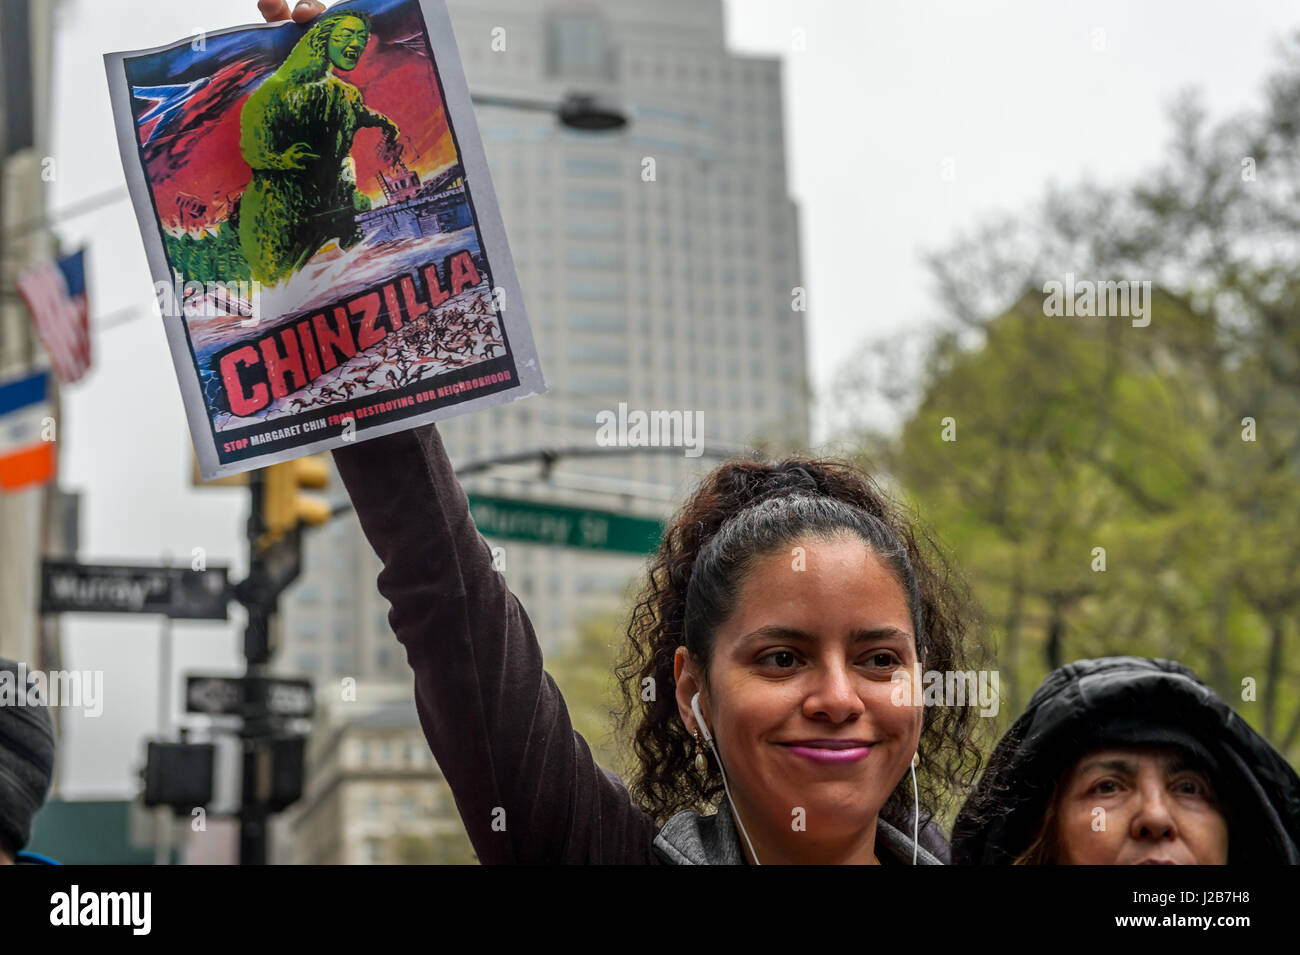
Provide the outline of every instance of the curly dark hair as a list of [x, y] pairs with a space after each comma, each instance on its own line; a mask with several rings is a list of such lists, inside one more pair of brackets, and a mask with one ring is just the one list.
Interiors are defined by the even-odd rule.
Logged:
[[[985, 661], [985, 649], [972, 645], [973, 604], [966, 586], [933, 536], [856, 465], [843, 459], [792, 456], [775, 463], [744, 459], [728, 460], [705, 477], [667, 525], [659, 549], [651, 559], [627, 629], [628, 641], [616, 669], [623, 697], [618, 723], [634, 757], [629, 788], [633, 799], [661, 824], [682, 809], [701, 811], [716, 806], [724, 785], [712, 759], [703, 779], [691, 768], [695, 744], [679, 716], [675, 695], [674, 654], [684, 644], [706, 673], [716, 627], [730, 616], [741, 581], [756, 560], [810, 533], [826, 540], [844, 533], [855, 534], [885, 563], [907, 595], [920, 653], [927, 670], [965, 670]], [[924, 822], [949, 811], [951, 802], [966, 791], [978, 772], [982, 753], [975, 739], [978, 715], [972, 707], [925, 706], [916, 773]], [[911, 779], [905, 774], [882, 809], [881, 816], [912, 828]]]

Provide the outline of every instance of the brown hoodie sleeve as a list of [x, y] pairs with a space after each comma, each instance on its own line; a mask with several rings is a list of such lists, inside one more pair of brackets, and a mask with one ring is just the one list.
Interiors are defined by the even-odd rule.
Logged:
[[597, 766], [585, 741], [572, 727], [563, 699], [544, 667], [535, 632], [521, 605], [492, 565], [490, 549], [479, 533], [434, 424], [335, 449], [334, 458], [367, 538], [383, 564], [377, 588], [390, 603], [389, 621], [414, 672], [417, 713], [432, 751], [449, 784], [476, 852], [483, 863], [636, 863], [653, 861], [654, 820], [632, 803], [624, 787]]

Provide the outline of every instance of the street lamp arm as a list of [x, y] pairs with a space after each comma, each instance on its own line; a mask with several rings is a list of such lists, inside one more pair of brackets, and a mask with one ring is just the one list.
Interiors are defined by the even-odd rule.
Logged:
[[[682, 448], [673, 446], [595, 448], [578, 445], [564, 448], [543, 448], [497, 456], [470, 463], [456, 470], [458, 478], [482, 473], [494, 467], [536, 461], [547, 467], [566, 457], [579, 458], [651, 453], [680, 455]], [[716, 459], [729, 459], [738, 457], [761, 458], [760, 452], [747, 446], [714, 445], [703, 450], [701, 456]], [[336, 505], [331, 512], [331, 517], [337, 517], [353, 509], [349, 501]]]
[[471, 92], [471, 100], [477, 106], [495, 106], [530, 111], [550, 113], [556, 117], [563, 126], [585, 132], [602, 132], [622, 129], [629, 124], [628, 114], [619, 104], [593, 93], [568, 93], [559, 100], [535, 98], [516, 95], [502, 95]]
[[553, 114], [557, 113], [561, 105], [561, 100], [531, 98], [512, 95], [500, 95], [471, 92], [471, 100], [477, 106], [490, 106], [542, 112]]
[[[679, 446], [594, 448], [583, 445], [575, 445], [563, 448], [544, 448], [503, 455], [468, 463], [456, 471], [457, 476], [467, 476], [480, 473], [496, 466], [529, 462], [535, 460], [551, 465], [563, 458], [599, 457], [632, 454], [666, 454], [681, 455], [683, 449]], [[746, 446], [721, 446], [715, 445], [701, 450], [701, 456], [720, 459], [727, 459], [735, 457], [757, 457], [759, 452]]]

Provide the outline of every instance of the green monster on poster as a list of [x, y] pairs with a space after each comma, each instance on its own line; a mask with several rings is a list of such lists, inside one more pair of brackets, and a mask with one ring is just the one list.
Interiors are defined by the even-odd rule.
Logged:
[[400, 157], [399, 129], [391, 119], [366, 107], [360, 89], [335, 75], [334, 68], [346, 72], [355, 68], [370, 39], [371, 21], [364, 13], [341, 13], [323, 16], [296, 45], [281, 66], [250, 95], [241, 112], [241, 153], [252, 170], [252, 179], [238, 206], [239, 245], [255, 280], [272, 285], [296, 272], [332, 238], [348, 250], [363, 239], [355, 214], [370, 208], [370, 200], [357, 189], [349, 154], [358, 128], [382, 127], [390, 154]]

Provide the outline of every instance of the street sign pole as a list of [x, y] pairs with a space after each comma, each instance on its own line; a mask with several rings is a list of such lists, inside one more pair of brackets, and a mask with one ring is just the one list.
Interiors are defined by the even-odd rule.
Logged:
[[[243, 755], [242, 795], [240, 813], [240, 865], [265, 865], [267, 860], [267, 827], [269, 814], [266, 799], [265, 760], [264, 755], [272, 731], [263, 694], [249, 693], [245, 703], [241, 735]], [[266, 607], [250, 606], [248, 612], [250, 616], [245, 638], [248, 645], [265, 647], [271, 611]], [[266, 663], [256, 662], [250, 657], [246, 666], [245, 680], [263, 675]]]
[[[262, 755], [269, 741], [271, 731], [264, 694], [248, 694], [253, 698], [246, 701], [241, 736], [243, 759], [242, 795], [240, 813], [239, 861], [241, 865], [265, 865], [267, 860], [268, 824], [267, 784], [262, 780], [267, 761]], [[270, 624], [278, 598], [259, 590], [266, 573], [261, 542], [266, 530], [263, 511], [265, 488], [265, 472], [259, 469], [249, 473], [250, 509], [248, 528], [250, 563], [249, 581], [254, 585], [246, 603], [248, 618], [245, 634], [246, 679], [263, 676], [270, 654]]]

